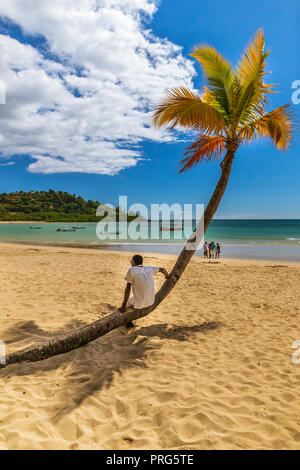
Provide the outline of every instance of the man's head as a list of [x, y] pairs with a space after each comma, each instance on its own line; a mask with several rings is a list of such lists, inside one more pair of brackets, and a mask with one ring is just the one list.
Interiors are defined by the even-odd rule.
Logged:
[[143, 263], [143, 257], [140, 255], [134, 255], [131, 260], [131, 262], [130, 260], [132, 266], [136, 266], [144, 264]]

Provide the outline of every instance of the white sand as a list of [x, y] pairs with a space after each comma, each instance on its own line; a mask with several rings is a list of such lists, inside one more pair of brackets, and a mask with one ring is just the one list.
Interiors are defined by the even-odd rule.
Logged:
[[[136, 322], [136, 329], [131, 333], [122, 327], [80, 349], [36, 363], [15, 364], [0, 371], [0, 449], [300, 449], [300, 366], [292, 363], [292, 343], [300, 338], [300, 265], [284, 263], [221, 260], [218, 264], [194, 259], [171, 294], [152, 314]], [[1, 327], [0, 340], [6, 341], [8, 352], [51, 338], [58, 333], [95, 320], [121, 304], [125, 284], [123, 280], [131, 253], [103, 252], [83, 249], [19, 246], [0, 244], [1, 307]], [[175, 260], [171, 256], [145, 255], [145, 264], [161, 265], [170, 270]], [[157, 276], [157, 288], [164, 278]]]

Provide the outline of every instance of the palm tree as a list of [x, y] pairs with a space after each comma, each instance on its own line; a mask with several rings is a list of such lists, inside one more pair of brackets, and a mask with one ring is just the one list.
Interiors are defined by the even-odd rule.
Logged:
[[[182, 162], [181, 172], [186, 171], [203, 161], [208, 161], [213, 158], [221, 160], [221, 175], [211, 198], [204, 212], [204, 231], [205, 233], [219, 205], [227, 186], [236, 152], [243, 143], [251, 142], [259, 137], [269, 137], [277, 149], [286, 150], [291, 142], [294, 125], [293, 116], [287, 104], [267, 113], [266, 108], [269, 103], [268, 95], [272, 92], [272, 85], [264, 83], [266, 59], [270, 52], [264, 49], [264, 38], [262, 30], [259, 30], [242, 57], [236, 69], [211, 46], [203, 45], [195, 47], [191, 55], [201, 64], [206, 80], [201, 96], [183, 87], [171, 89], [155, 111], [153, 121], [157, 127], [168, 125], [172, 128], [179, 126], [194, 130], [199, 134], [196, 140], [187, 148], [186, 155]], [[128, 311], [122, 316], [118, 311], [91, 324], [77, 329], [55, 339], [49, 343], [20, 351], [7, 357], [7, 364], [25, 360], [36, 361], [77, 348], [128, 322], [147, 315], [156, 308], [175, 286], [188, 264], [196, 249], [188, 249], [187, 244], [180, 254], [171, 272], [170, 278], [166, 281], [156, 295], [154, 304], [144, 309]], [[195, 238], [195, 230], [187, 242], [193, 242]]]
[[[260, 137], [269, 137], [277, 149], [286, 150], [291, 143], [294, 126], [293, 115], [287, 104], [272, 111], [266, 112], [266, 106], [270, 105], [268, 96], [272, 91], [273, 85], [264, 83], [266, 59], [271, 51], [264, 49], [264, 34], [260, 28], [244, 53], [236, 69], [213, 47], [206, 45], [196, 46], [191, 54], [200, 64], [205, 75], [206, 83], [201, 96], [183, 87], [171, 89], [167, 94], [165, 98], [156, 108], [153, 121], [157, 128], [168, 124], [172, 130], [175, 126], [185, 127], [199, 133], [198, 137], [185, 151], [186, 156], [181, 162], [182, 166], [180, 172], [186, 171], [201, 162], [220, 158], [221, 175], [214, 192], [204, 212], [204, 234], [218, 208], [227, 186], [236, 152], [241, 144], [252, 142]], [[164, 284], [158, 294], [160, 301], [173, 288], [185, 269], [195, 251], [188, 250], [184, 246], [172, 271], [171, 279]], [[193, 240], [193, 234], [189, 241]]]

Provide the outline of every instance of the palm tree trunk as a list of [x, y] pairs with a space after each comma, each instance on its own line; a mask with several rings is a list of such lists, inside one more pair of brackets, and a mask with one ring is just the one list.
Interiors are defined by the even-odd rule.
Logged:
[[[180, 254], [170, 274], [169, 279], [165, 281], [161, 288], [156, 295], [154, 304], [146, 308], [137, 310], [132, 310], [122, 314], [117, 311], [91, 324], [81, 327], [63, 335], [58, 336], [48, 343], [42, 343], [35, 346], [18, 351], [7, 356], [5, 365], [0, 364], [0, 368], [13, 363], [25, 361], [30, 361], [32, 362], [42, 360], [52, 356], [67, 352], [80, 347], [92, 341], [129, 322], [146, 316], [158, 306], [170, 292], [174, 287], [180, 278], [197, 248], [191, 250], [187, 248], [187, 245], [195, 240], [196, 227]], [[204, 232], [205, 233], [219, 205], [227, 186], [236, 149], [227, 148], [227, 152], [223, 160], [222, 171], [220, 178], [213, 194], [204, 212]], [[200, 220], [197, 227], [203, 223], [203, 220]]]
[[[198, 225], [193, 232], [179, 256], [171, 272], [170, 277], [163, 285], [156, 296], [154, 305], [150, 307], [155, 308], [169, 293], [174, 287], [183, 273], [193, 255], [197, 248], [196, 246], [194, 250], [187, 249], [187, 245], [194, 242], [196, 231], [202, 232], [201, 227], [199, 230], [199, 225], [203, 223], [202, 218], [198, 223]], [[234, 157], [234, 152], [229, 150], [228, 150], [223, 161], [222, 172], [220, 178], [213, 194], [204, 212], [204, 225], [203, 235], [205, 234], [210, 223], [214, 215], [218, 208], [227, 186], [231, 172], [232, 164]]]

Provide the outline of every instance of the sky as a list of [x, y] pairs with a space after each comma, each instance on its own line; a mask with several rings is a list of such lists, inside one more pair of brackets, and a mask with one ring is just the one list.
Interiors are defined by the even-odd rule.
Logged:
[[[6, 104], [0, 104], [0, 192], [39, 190], [63, 190], [86, 198], [117, 205], [119, 196], [128, 196], [128, 203], [207, 204], [220, 175], [219, 162], [204, 163], [184, 174], [178, 174], [179, 164], [185, 148], [194, 137], [189, 133], [152, 128], [151, 117], [152, 110], [170, 87], [182, 85], [199, 91], [204, 83], [201, 69], [189, 54], [195, 45], [204, 42], [214, 46], [235, 66], [258, 27], [263, 27], [266, 45], [272, 51], [267, 60], [268, 81], [277, 84], [278, 93], [271, 96], [271, 109], [292, 102], [292, 82], [300, 80], [299, 59], [299, 40], [300, 4], [299, 0], [209, 0], [50, 0], [11, 0], [0, 4], [0, 80], [6, 89]], [[298, 126], [292, 146], [284, 153], [276, 150], [270, 141], [259, 142], [239, 148], [234, 163], [229, 185], [217, 213], [218, 218], [300, 218], [300, 143]], [[292, 104], [298, 121], [300, 116], [300, 104]]]

